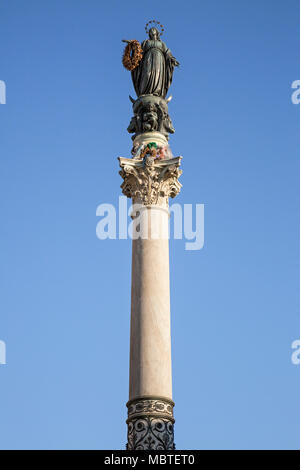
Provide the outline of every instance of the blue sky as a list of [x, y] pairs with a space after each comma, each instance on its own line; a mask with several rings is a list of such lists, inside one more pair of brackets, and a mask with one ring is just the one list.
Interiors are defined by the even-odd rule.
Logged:
[[0, 105], [1, 153], [1, 262], [0, 337], [7, 345], [7, 365], [0, 365], [0, 447], [6, 449], [123, 449], [126, 442], [126, 405], [128, 391], [131, 240], [97, 240], [96, 235], [96, 207], [102, 202], [117, 204], [120, 191], [117, 156], [129, 156], [132, 141], [126, 130], [132, 113], [128, 94], [134, 95], [129, 73], [121, 65], [123, 38], [144, 40], [144, 23], [155, 17], [167, 28], [163, 38], [181, 65], [174, 73], [169, 110], [177, 133], [169, 140], [174, 154], [183, 156], [183, 189], [176, 202], [205, 204], [205, 247], [199, 251], [185, 251], [183, 239], [170, 242], [173, 370], [177, 449], [206, 449], [299, 448], [299, 403], [300, 367], [291, 363], [291, 342], [300, 338], [299, 261], [299, 143], [300, 107], [291, 103], [291, 83], [300, 78], [299, 33], [300, 6], [298, 1], [246, 0], [167, 1], [136, 2], [87, 0], [5, 1], [0, 3], [1, 78], [7, 85], [7, 105]]

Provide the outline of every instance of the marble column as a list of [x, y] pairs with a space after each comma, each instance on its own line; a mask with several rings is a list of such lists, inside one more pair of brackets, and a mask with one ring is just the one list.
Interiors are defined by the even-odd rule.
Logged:
[[123, 182], [121, 187], [125, 195], [133, 200], [132, 278], [131, 305], [130, 364], [128, 415], [128, 437], [127, 450], [174, 450], [174, 425], [172, 393], [170, 312], [168, 220], [169, 216], [168, 205], [169, 197], [175, 197], [180, 190], [181, 185], [178, 180], [181, 173], [179, 168], [181, 157], [161, 160], [147, 155], [144, 159], [119, 157]]

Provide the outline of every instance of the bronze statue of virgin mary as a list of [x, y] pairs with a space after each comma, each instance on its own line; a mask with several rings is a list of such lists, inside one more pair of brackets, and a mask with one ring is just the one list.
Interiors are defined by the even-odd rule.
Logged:
[[[167, 141], [170, 133], [174, 133], [174, 128], [168, 113], [168, 103], [172, 97], [165, 99], [172, 81], [175, 66], [179, 66], [179, 62], [175, 58], [160, 37], [163, 33], [163, 27], [157, 20], [151, 20], [146, 26], [146, 31], [150, 37], [140, 44], [137, 40], [122, 40], [127, 43], [122, 60], [124, 67], [131, 72], [132, 81], [138, 98], [135, 100], [129, 97], [133, 104], [134, 115], [127, 130], [133, 134], [133, 141], [140, 134], [151, 132], [159, 132]], [[148, 29], [150, 22], [160, 26], [161, 32], [157, 28], [152, 26]]]
[[[172, 54], [165, 44], [160, 38], [160, 33], [157, 28], [151, 27], [149, 31], [149, 39], [144, 40], [141, 45], [142, 53], [142, 57], [138, 64], [131, 72], [134, 88], [138, 97], [142, 95], [152, 95], [165, 98], [172, 81], [174, 67], [179, 65], [179, 63]], [[124, 40], [124, 42], [131, 43], [131, 41]]]

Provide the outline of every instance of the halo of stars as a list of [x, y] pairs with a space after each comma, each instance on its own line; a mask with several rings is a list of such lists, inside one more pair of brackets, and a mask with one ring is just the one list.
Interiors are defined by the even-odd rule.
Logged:
[[[148, 22], [147, 23], [145, 27], [145, 30], [147, 34], [149, 33], [149, 29], [152, 27], [159, 26], [160, 28], [160, 36], [162, 36], [164, 31], [164, 27], [159, 21], [155, 20], [151, 20]], [[153, 25], [151, 24], [152, 22], [153, 24]]]

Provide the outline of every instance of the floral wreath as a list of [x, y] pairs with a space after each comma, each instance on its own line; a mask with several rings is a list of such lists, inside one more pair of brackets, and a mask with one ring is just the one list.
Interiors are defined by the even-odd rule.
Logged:
[[130, 40], [132, 41], [129, 41], [124, 50], [122, 61], [123, 65], [127, 70], [131, 71], [135, 69], [139, 64], [143, 56], [143, 51], [139, 41], [135, 40]]
[[165, 155], [165, 148], [163, 147], [158, 148], [157, 144], [154, 142], [149, 142], [144, 148], [140, 154], [140, 158], [143, 158], [147, 156], [145, 155], [149, 155], [154, 158], [163, 159]]

